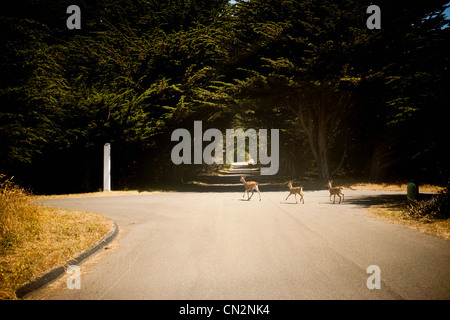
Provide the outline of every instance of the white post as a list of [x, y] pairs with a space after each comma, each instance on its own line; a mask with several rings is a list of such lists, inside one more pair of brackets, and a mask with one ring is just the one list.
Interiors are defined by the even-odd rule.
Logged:
[[107, 142], [104, 146], [104, 162], [103, 183], [103, 191], [111, 191], [111, 144]]

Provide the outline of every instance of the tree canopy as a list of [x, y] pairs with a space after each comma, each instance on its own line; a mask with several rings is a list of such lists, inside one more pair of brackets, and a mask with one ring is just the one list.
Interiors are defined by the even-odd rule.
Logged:
[[207, 126], [221, 129], [236, 126], [280, 129], [281, 174], [299, 176], [314, 172], [321, 180], [337, 174], [380, 179], [392, 176], [443, 181], [449, 177], [446, 135], [443, 112], [449, 97], [449, 22], [443, 14], [447, 2], [434, 0], [412, 5], [407, 1], [378, 1], [381, 12], [381, 30], [369, 30], [366, 25], [368, 1], [258, 0], [241, 0], [232, 4], [225, 0], [157, 1], [149, 0], [79, 1], [82, 25], [80, 30], [68, 30], [66, 25], [68, 1], [22, 0], [2, 11], [0, 18], [1, 35], [0, 126], [0, 167], [2, 173], [16, 176], [19, 181], [39, 192], [65, 192], [97, 190], [101, 185], [102, 145], [112, 141], [116, 187], [127, 187], [171, 179], [178, 169], [170, 162], [170, 133], [180, 127], [192, 129], [193, 120], [203, 120]]

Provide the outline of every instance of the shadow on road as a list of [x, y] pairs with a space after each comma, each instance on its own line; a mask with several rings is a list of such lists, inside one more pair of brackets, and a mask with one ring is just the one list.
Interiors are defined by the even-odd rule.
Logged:
[[[374, 205], [390, 205], [395, 206], [402, 205], [407, 206], [407, 200], [406, 193], [400, 193], [398, 194], [384, 194], [369, 196], [363, 196], [346, 199], [346, 203], [358, 205], [367, 208]], [[418, 196], [418, 200], [426, 200], [431, 198], [434, 194], [422, 193]]]
[[379, 194], [381, 195], [361, 196], [349, 198], [346, 198], [344, 203], [356, 205], [366, 208], [370, 207], [374, 205], [379, 205], [397, 203], [406, 203], [406, 194]]
[[280, 204], [295, 205], [303, 205], [303, 203], [299, 202], [300, 203], [290, 202], [280, 202]]
[[[367, 208], [374, 205], [407, 205], [407, 200], [406, 193], [400, 193], [396, 194], [384, 194], [365, 196], [359, 196], [345, 199], [345, 203], [357, 205]], [[418, 200], [425, 200], [431, 198], [434, 194], [426, 194], [420, 193]]]

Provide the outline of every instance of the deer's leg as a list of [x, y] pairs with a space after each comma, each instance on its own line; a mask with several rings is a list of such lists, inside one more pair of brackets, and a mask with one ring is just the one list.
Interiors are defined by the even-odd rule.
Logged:
[[337, 194], [339, 198], [339, 205], [341, 202], [341, 198], [340, 194]]
[[261, 201], [261, 193], [260, 193], [258, 185], [256, 185], [256, 189], [259, 195], [259, 201]]
[[298, 203], [297, 200], [295, 192], [294, 195], [296, 203]]
[[286, 198], [285, 200], [287, 200], [292, 193], [290, 193]]

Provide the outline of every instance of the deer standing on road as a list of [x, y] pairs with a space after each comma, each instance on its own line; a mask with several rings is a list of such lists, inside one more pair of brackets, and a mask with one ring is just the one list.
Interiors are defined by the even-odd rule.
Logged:
[[286, 200], [288, 199], [290, 195], [294, 194], [294, 195], [296, 202], [297, 203], [298, 203], [297, 201], [296, 194], [299, 194], [300, 198], [300, 201], [302, 201], [304, 205], [304, 203], [303, 186], [297, 187], [293, 187], [293, 180], [290, 180], [288, 184], [289, 190], [290, 188], [290, 194], [286, 197], [285, 201]]
[[[240, 180], [244, 185], [245, 189], [243, 197], [244, 199], [245, 193], [247, 193], [248, 199], [249, 200], [250, 200], [254, 193], [254, 189], [255, 190], [258, 192], [259, 196], [259, 200], [261, 201], [261, 195], [258, 187], [258, 183], [254, 181], [250, 181], [246, 182], [245, 180], [245, 176], [241, 176]], [[249, 191], [252, 191], [252, 195], [250, 197], [249, 195]]]
[[335, 199], [336, 195], [339, 196], [339, 205], [341, 202], [341, 194], [342, 196], [342, 201], [344, 201], [344, 195], [342, 191], [344, 189], [341, 187], [332, 187], [332, 180], [328, 180], [328, 185], [330, 193], [330, 203], [331, 201], [331, 196], [335, 195], [334, 196], [334, 199], [333, 204], [335, 203]]

